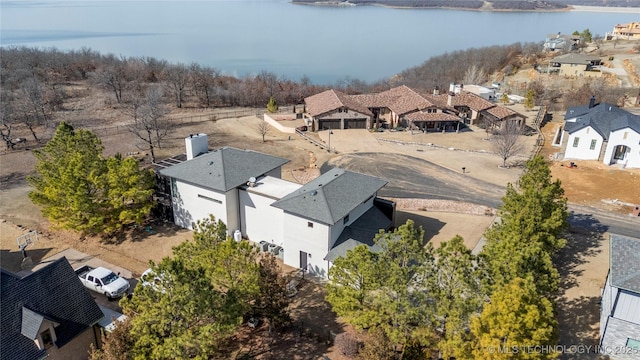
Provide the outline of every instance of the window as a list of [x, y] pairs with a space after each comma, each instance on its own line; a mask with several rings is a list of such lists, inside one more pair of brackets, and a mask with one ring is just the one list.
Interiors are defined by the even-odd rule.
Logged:
[[579, 141], [579, 137], [575, 137], [577, 138], [574, 138], [573, 147], [575, 147], [573, 148], [578, 147]]
[[628, 338], [626, 343], [626, 347], [629, 348], [636, 349], [640, 350], [640, 340], [629, 338]]
[[50, 329], [47, 329], [40, 333], [40, 336], [42, 340], [44, 348], [47, 349], [53, 346], [53, 338]]
[[180, 193], [178, 191], [178, 187], [176, 184], [176, 179], [172, 178], [171, 179], [171, 196], [175, 197], [173, 198], [178, 198], [180, 197]]
[[348, 223], [349, 219], [349, 214], [348, 214], [344, 217], [343, 224], [347, 225], [346, 224]]
[[222, 201], [204, 195], [198, 194], [198, 197], [204, 199], [220, 204], [222, 204]]
[[313, 228], [313, 223], [312, 222], [308, 222], [308, 224], [307, 224], [309, 228]]
[[597, 142], [597, 141], [598, 140], [595, 139], [591, 140], [590, 149], [590, 150], [594, 150], [596, 146]]

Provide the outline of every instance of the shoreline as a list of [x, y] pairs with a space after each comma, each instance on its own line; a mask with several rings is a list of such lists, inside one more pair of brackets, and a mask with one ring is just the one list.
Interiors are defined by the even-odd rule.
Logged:
[[408, 9], [431, 10], [455, 10], [466, 11], [489, 12], [568, 12], [572, 11], [581, 12], [619, 13], [629, 14], [638, 13], [640, 16], [640, 8], [634, 7], [605, 7], [593, 6], [569, 5], [565, 8], [555, 9], [536, 9], [532, 10], [522, 9], [495, 9], [491, 7], [471, 8], [449, 7], [422, 7], [396, 6], [385, 4], [367, 4], [361, 5], [350, 3], [334, 3], [329, 1], [307, 2], [298, 2], [294, 0], [290, 2], [295, 5], [304, 5], [313, 6], [349, 8], [353, 7], [370, 6], [376, 6], [393, 9]]

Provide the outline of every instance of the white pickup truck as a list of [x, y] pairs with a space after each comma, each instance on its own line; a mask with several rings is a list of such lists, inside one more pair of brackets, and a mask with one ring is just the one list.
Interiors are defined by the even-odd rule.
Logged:
[[129, 282], [123, 278], [117, 275], [112, 271], [103, 267], [94, 268], [86, 265], [75, 270], [75, 272], [85, 287], [93, 291], [101, 293], [111, 299], [120, 297], [126, 293], [130, 286]]

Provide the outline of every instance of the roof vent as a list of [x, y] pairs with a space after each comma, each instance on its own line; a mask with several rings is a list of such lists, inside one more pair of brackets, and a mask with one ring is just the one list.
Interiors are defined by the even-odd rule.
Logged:
[[311, 195], [314, 196], [318, 195], [317, 194], [317, 192], [318, 191], [315, 190], [311, 191]]
[[255, 187], [256, 183], [256, 181], [257, 181], [255, 177], [250, 177], [248, 182], [247, 183], [248, 186], [251, 187]]
[[210, 166], [211, 166], [215, 163], [213, 161], [209, 161], [208, 164]]
[[320, 187], [324, 184], [321, 183], [317, 185], [319, 186], [317, 187]]

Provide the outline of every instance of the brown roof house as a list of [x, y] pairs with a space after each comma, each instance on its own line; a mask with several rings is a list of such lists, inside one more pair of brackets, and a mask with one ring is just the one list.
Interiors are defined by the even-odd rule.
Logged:
[[391, 128], [401, 126], [427, 131], [457, 131], [460, 127], [460, 122], [471, 124], [481, 124], [484, 117], [495, 127], [499, 127], [505, 121], [516, 121], [523, 126], [526, 117], [512, 110], [498, 106], [478, 95], [462, 90], [462, 85], [451, 83], [449, 94], [440, 94], [439, 89], [430, 94], [421, 94], [406, 86], [400, 86], [379, 93], [355, 95], [348, 95], [335, 90], [329, 90], [304, 99], [307, 106], [307, 116], [313, 124], [312, 129], [315, 130], [384, 127]]
[[464, 90], [464, 86], [461, 84], [451, 83], [448, 94], [435, 94], [431, 96], [434, 98], [438, 97], [438, 103], [446, 102], [446, 105], [456, 110], [459, 116], [463, 118], [465, 123], [474, 125], [485, 126], [489, 126], [493, 128], [502, 128], [507, 121], [514, 121], [520, 126], [524, 126], [527, 117], [515, 111], [505, 107], [500, 106], [473, 93]]
[[4, 360], [65, 359], [63, 360], [87, 359], [90, 345], [99, 346], [100, 333], [99, 322], [104, 316], [102, 311], [82, 284], [67, 260], [64, 256], [41, 269], [23, 277], [1, 269], [0, 359]]
[[331, 89], [321, 93], [305, 98], [305, 101], [307, 113], [305, 114], [311, 124], [313, 131], [335, 129], [349, 129], [354, 128], [369, 129], [371, 126], [372, 112], [365, 106], [359, 102], [354, 100], [351, 96], [336, 90]]

